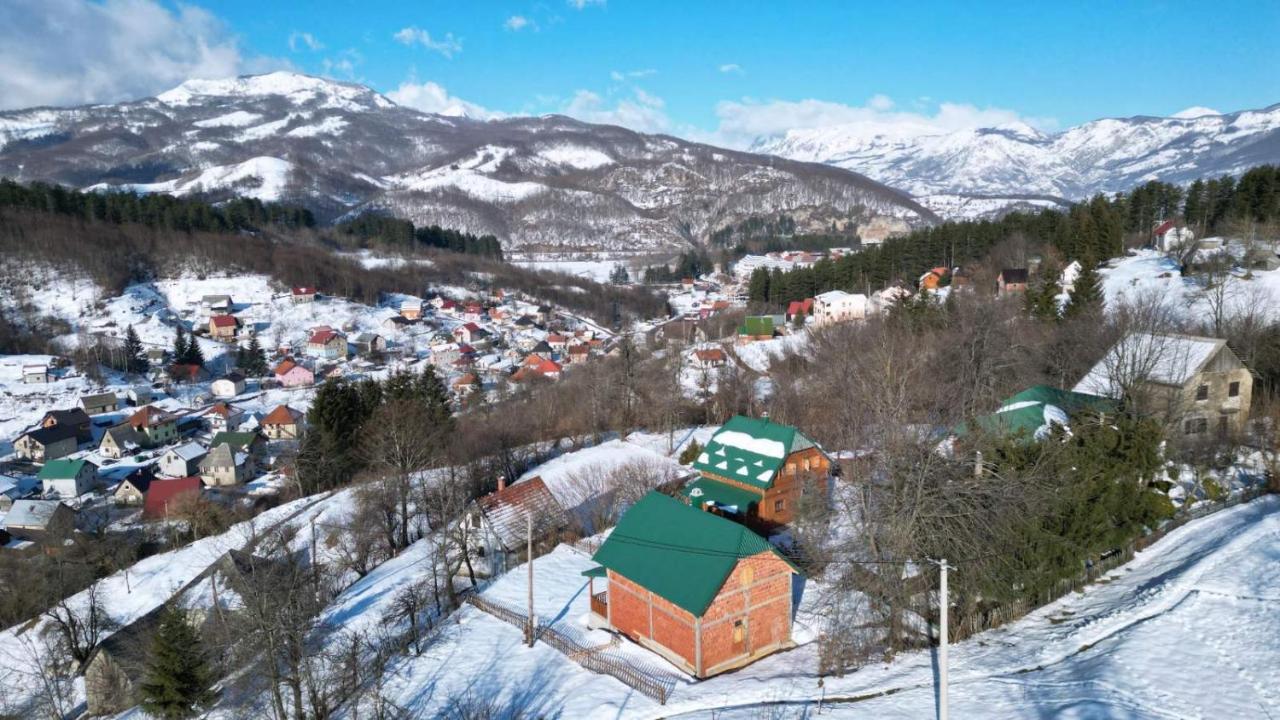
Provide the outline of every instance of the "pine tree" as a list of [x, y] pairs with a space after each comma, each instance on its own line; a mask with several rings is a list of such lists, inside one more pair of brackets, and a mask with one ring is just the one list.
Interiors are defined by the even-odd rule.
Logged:
[[176, 364], [184, 363], [188, 353], [188, 341], [181, 325], [176, 327], [175, 339], [172, 351], [173, 361]]
[[630, 282], [629, 273], [624, 265], [619, 264], [614, 266], [614, 267], [610, 274], [610, 283], [617, 285], [624, 285]]
[[758, 267], [753, 271], [749, 281], [748, 290], [748, 298], [750, 302], [757, 303], [763, 303], [768, 301], [769, 297], [770, 275], [768, 270], [762, 267]]
[[1074, 318], [1095, 313], [1101, 311], [1104, 303], [1101, 282], [1092, 259], [1086, 257], [1081, 263], [1081, 270], [1075, 281], [1074, 286], [1064, 311], [1064, 317]]
[[690, 441], [689, 445], [682, 451], [678, 459], [679, 463], [683, 465], [691, 464], [698, 456], [703, 449], [695, 439]]
[[151, 646], [146, 669], [140, 688], [142, 698], [141, 707], [151, 715], [167, 720], [179, 720], [196, 716], [198, 706], [208, 704], [214, 698], [211, 690], [208, 664], [198, 632], [190, 623], [184, 611], [175, 606], [171, 606], [164, 611]]
[[145, 355], [141, 342], [131, 324], [127, 328], [124, 346], [126, 371], [133, 374], [145, 374], [149, 368], [149, 363]]
[[242, 367], [248, 374], [254, 377], [261, 377], [266, 375], [269, 370], [266, 354], [260, 343], [256, 334], [251, 336], [249, 344], [245, 352], [245, 357]]
[[205, 358], [198, 340], [195, 336], [191, 336], [189, 343], [186, 345], [186, 349], [181, 361], [182, 364], [202, 366], [205, 364]]

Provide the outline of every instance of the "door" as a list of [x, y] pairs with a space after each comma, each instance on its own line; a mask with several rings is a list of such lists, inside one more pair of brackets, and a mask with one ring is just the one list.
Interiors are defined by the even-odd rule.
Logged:
[[749, 632], [749, 625], [746, 617], [734, 621], [732, 638], [733, 642], [733, 651], [735, 656], [747, 655], [750, 646], [748, 634]]

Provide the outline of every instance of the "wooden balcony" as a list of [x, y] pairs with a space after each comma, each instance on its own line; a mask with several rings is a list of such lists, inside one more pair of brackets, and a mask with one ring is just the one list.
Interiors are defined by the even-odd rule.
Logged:
[[607, 591], [603, 591], [591, 595], [590, 600], [590, 608], [591, 612], [603, 618], [608, 618], [608, 610]]

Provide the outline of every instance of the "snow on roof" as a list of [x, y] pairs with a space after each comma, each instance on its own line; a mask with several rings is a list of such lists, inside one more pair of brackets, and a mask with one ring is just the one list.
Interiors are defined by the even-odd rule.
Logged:
[[24, 499], [15, 501], [5, 517], [5, 527], [43, 528], [49, 523], [61, 502], [54, 500], [43, 500]]
[[174, 448], [170, 449], [169, 453], [183, 460], [188, 461], [198, 460], [207, 454], [205, 448], [199, 444], [194, 442], [190, 442]]
[[782, 458], [786, 457], [786, 446], [780, 441], [754, 437], [744, 432], [732, 431], [724, 431], [715, 435], [713, 439], [723, 445], [733, 447], [769, 457]]
[[1074, 387], [1074, 391], [1109, 397], [1118, 397], [1124, 383], [1139, 380], [1181, 387], [1194, 377], [1225, 345], [1225, 340], [1215, 338], [1172, 334], [1133, 333], [1115, 345]]

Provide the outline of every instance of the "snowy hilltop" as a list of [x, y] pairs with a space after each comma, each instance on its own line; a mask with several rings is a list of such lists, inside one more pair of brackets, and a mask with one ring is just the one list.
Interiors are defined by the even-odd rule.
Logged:
[[788, 131], [781, 135], [757, 139], [750, 150], [802, 161], [819, 162], [857, 170], [881, 182], [909, 192], [925, 205], [946, 217], [979, 217], [1019, 204], [1042, 206], [1084, 199], [1096, 193], [1122, 191], [1152, 179], [1183, 184], [1202, 177], [1239, 173], [1251, 167], [1280, 160], [1280, 104], [1266, 108], [1222, 114], [1206, 108], [1190, 108], [1170, 117], [1139, 117], [1095, 120], [1057, 133], [1047, 133], [1020, 122], [943, 132], [928, 124], [865, 122]]
[[436, 225], [498, 237], [507, 250], [670, 250], [707, 240], [715, 231], [753, 217], [788, 215], [803, 229], [817, 230], [886, 216], [917, 224], [933, 221], [933, 215], [904, 194], [847, 170], [750, 154], [558, 116], [516, 117], [489, 121], [424, 113], [399, 105], [367, 87], [287, 72], [228, 79], [192, 80], [152, 98], [112, 105], [33, 109], [0, 113], [0, 174], [24, 182], [44, 180], [83, 189], [202, 194], [217, 200], [236, 195], [305, 205], [326, 220], [370, 210], [386, 210], [420, 225]]

